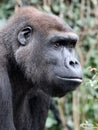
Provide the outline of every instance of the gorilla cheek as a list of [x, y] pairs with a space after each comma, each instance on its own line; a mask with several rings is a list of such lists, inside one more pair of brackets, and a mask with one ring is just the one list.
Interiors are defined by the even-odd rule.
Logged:
[[27, 49], [25, 47], [23, 48], [20, 47], [15, 53], [15, 58], [17, 63], [20, 64], [25, 64], [26, 59], [28, 54], [27, 51]]

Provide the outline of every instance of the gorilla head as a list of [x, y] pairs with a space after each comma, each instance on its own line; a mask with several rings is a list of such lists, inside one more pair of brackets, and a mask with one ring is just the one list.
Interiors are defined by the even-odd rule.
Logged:
[[6, 41], [10, 55], [10, 57], [16, 61], [15, 64], [19, 65], [19, 67], [24, 74], [27, 80], [31, 78], [32, 84], [36, 83], [42, 90], [50, 95], [55, 96], [62, 96], [66, 94], [66, 93], [75, 89], [82, 81], [82, 73], [81, 66], [75, 54], [75, 49], [78, 38], [78, 37], [70, 27], [64, 23], [64, 21], [57, 17], [56, 16], [43, 13], [35, 9], [30, 7], [26, 8], [25, 7], [17, 11], [16, 13], [9, 21], [8, 26], [11, 26], [10, 27], [6, 33], [9, 35], [9, 40], [10, 46]]

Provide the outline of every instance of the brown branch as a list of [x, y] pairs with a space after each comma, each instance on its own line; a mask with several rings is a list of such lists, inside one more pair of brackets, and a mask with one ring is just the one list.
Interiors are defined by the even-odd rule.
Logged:
[[64, 18], [64, 11], [62, 9], [62, 2], [64, 5], [64, 0], [61, 0], [60, 3], [60, 12], [59, 16], [62, 18]]
[[65, 118], [64, 113], [64, 101], [65, 103], [64, 98], [62, 98], [58, 100], [58, 104], [59, 112], [61, 117], [62, 125], [64, 129], [64, 130], [68, 130], [66, 126]]
[[79, 108], [79, 104], [80, 106], [79, 101], [79, 90], [75, 90], [77, 91], [73, 92], [73, 114], [74, 126], [74, 130], [80, 130], [80, 121]]
[[81, 21], [84, 17], [84, 12], [85, 4], [85, 0], [82, 0], [81, 3], [81, 9], [80, 13], [81, 11], [80, 17]]

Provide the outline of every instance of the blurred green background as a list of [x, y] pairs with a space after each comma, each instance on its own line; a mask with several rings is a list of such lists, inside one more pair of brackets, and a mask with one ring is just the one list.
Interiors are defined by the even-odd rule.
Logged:
[[69, 24], [75, 31], [79, 36], [80, 38], [76, 50], [83, 68], [84, 78], [82, 85], [75, 91], [66, 95], [66, 96], [60, 99], [56, 98], [53, 99], [56, 108], [61, 120], [61, 122], [58, 121], [55, 115], [55, 112], [50, 110], [48, 116], [46, 124], [46, 130], [98, 130], [98, 0], [0, 0], [0, 28], [2, 28], [6, 22], [7, 19], [13, 14], [15, 9], [19, 6], [26, 5], [31, 5], [43, 11], [57, 15], [65, 20], [65, 22]]

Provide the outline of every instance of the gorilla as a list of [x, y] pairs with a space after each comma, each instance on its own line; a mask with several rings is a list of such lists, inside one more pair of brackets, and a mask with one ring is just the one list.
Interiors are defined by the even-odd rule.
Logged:
[[51, 97], [63, 97], [66, 93], [76, 89], [80, 85], [82, 81], [82, 71], [81, 66], [76, 56], [75, 51], [76, 44], [78, 40], [78, 36], [74, 32], [63, 20], [58, 17], [51, 14], [44, 13], [32, 7], [20, 7], [15, 13], [8, 21], [6, 25], [0, 30], [0, 130], [44, 130], [45, 123], [47, 116], [48, 110], [50, 106], [50, 101]]

